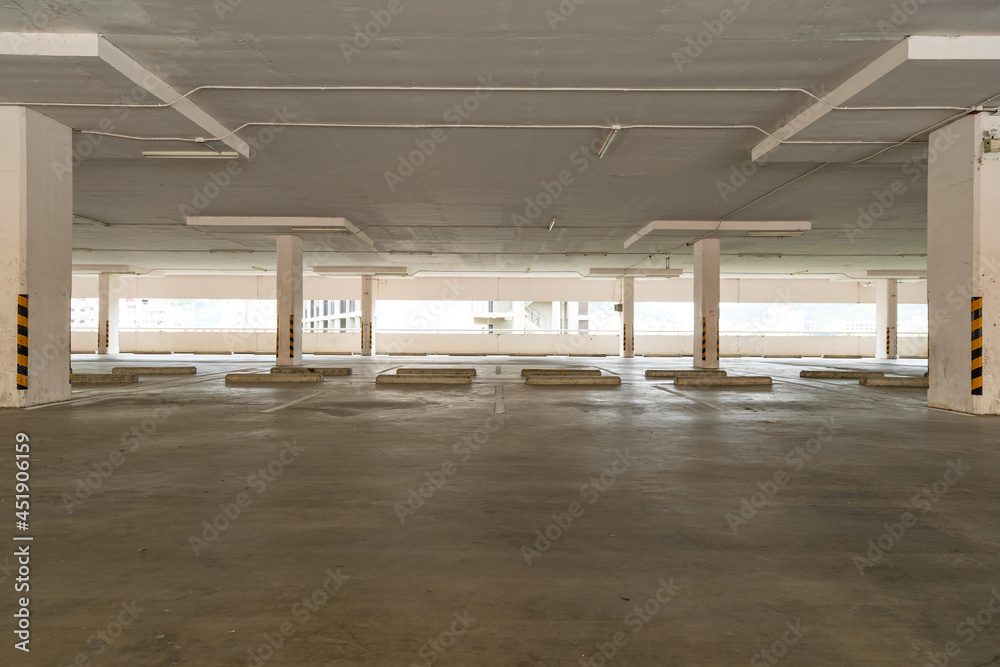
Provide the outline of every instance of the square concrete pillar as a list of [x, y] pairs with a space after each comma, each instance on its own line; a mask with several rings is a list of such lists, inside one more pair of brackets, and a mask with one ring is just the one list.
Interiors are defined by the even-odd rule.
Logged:
[[119, 305], [122, 286], [120, 274], [100, 273], [99, 278], [98, 339], [97, 354], [116, 354], [120, 352], [119, 337]]
[[280, 235], [276, 237], [277, 251], [277, 273], [276, 277], [277, 305], [277, 353], [276, 364], [280, 366], [301, 365], [302, 361], [303, 274], [302, 242], [299, 237], [291, 235]]
[[876, 280], [876, 342], [875, 357], [879, 359], [898, 359], [897, 321], [898, 317], [898, 281], [894, 279]]
[[621, 344], [620, 349], [622, 358], [634, 358], [634, 315], [635, 293], [635, 281], [634, 277], [623, 277], [621, 280], [622, 308], [621, 316], [622, 326]]
[[72, 136], [70, 128], [24, 107], [0, 107], [0, 264], [3, 268], [0, 278], [0, 407], [23, 407], [66, 400], [70, 395], [70, 302], [72, 267]]
[[718, 369], [719, 365], [720, 258], [720, 239], [704, 239], [694, 243], [694, 367]]
[[1000, 238], [1000, 153], [987, 152], [984, 145], [992, 130], [1000, 134], [1000, 118], [986, 113], [967, 116], [932, 133], [929, 140], [928, 217], [929, 406], [972, 414], [1000, 414]]
[[362, 356], [370, 356], [375, 354], [374, 335], [374, 319], [375, 305], [377, 298], [377, 278], [372, 275], [364, 275], [362, 279], [361, 320]]

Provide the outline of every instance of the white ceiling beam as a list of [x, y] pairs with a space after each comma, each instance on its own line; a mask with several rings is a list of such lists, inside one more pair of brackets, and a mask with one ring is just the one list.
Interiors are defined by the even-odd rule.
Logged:
[[780, 146], [783, 141], [787, 141], [832, 111], [831, 107], [842, 105], [880, 79], [906, 62], [909, 52], [909, 40], [905, 39], [892, 47], [885, 53], [863, 68], [842, 84], [813, 104], [776, 130], [752, 149], [751, 156], [755, 162]]
[[691, 232], [748, 232], [752, 231], [769, 232], [802, 232], [811, 230], [811, 221], [691, 221], [669, 220], [658, 220], [651, 222], [627, 239], [624, 243], [625, 250], [651, 232], [658, 231]]
[[306, 231], [310, 228], [314, 228], [318, 231], [332, 228], [345, 229], [374, 250], [374, 243], [372, 239], [358, 228], [355, 224], [343, 217], [296, 217], [274, 216], [188, 216], [186, 222], [189, 227], [230, 229], [235, 228], [263, 228], [254, 232], [259, 233], [295, 233], [291, 230]]
[[182, 94], [170, 86], [119, 48], [101, 36], [99, 43], [99, 56], [113, 68], [164, 102], [173, 102], [172, 108], [204, 130], [211, 137], [226, 137], [220, 140], [246, 158], [250, 158], [250, 147], [248, 143], [231, 133], [229, 129], [187, 98], [180, 99]]
[[95, 33], [85, 34], [63, 34], [0, 32], [0, 56], [85, 57], [99, 58], [130, 80], [165, 103], [171, 103], [172, 108], [203, 130], [208, 137], [226, 137], [220, 140], [244, 157], [250, 158], [250, 145], [201, 108], [169, 85], [101, 35]]
[[845, 81], [831, 92], [783, 125], [752, 149], [751, 156], [754, 161], [760, 159], [832, 111], [832, 107], [842, 105], [905, 63], [910, 60], [1000, 60], [1000, 36], [911, 36], [898, 43]]
[[100, 36], [94, 33], [74, 34], [0, 32], [0, 56], [31, 56], [54, 57], [99, 57], [98, 48]]

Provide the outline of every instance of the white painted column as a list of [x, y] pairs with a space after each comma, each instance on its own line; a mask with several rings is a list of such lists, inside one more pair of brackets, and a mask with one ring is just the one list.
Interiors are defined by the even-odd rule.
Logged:
[[24, 107], [1, 107], [0, 112], [0, 266], [4, 267], [0, 275], [0, 407], [24, 407], [66, 400], [70, 397], [70, 300], [72, 269], [72, 136], [70, 128]]
[[277, 355], [276, 362], [278, 366], [302, 365], [303, 274], [302, 242], [299, 237], [291, 235], [280, 235], [276, 237], [277, 249]]
[[876, 344], [875, 357], [879, 359], [898, 359], [897, 321], [898, 305], [898, 281], [894, 279], [876, 280]]
[[621, 356], [624, 358], [634, 358], [634, 314], [635, 290], [634, 277], [623, 277], [621, 280], [621, 292], [622, 304], [621, 321], [622, 323], [620, 344]]
[[929, 143], [928, 220], [929, 406], [972, 414], [1000, 414], [1000, 246], [1000, 153], [985, 153], [983, 144], [991, 129], [1000, 131], [1000, 118], [985, 113], [967, 116], [931, 134]]
[[704, 239], [694, 243], [694, 367], [718, 369], [719, 333], [720, 277], [720, 239]]
[[362, 351], [362, 356], [371, 356], [375, 354], [374, 337], [374, 322], [375, 303], [377, 299], [377, 278], [372, 275], [364, 275], [362, 279], [361, 319]]
[[121, 290], [121, 278], [119, 274], [101, 273], [99, 277], [98, 340], [97, 354], [116, 354], [120, 352], [119, 337], [119, 305]]

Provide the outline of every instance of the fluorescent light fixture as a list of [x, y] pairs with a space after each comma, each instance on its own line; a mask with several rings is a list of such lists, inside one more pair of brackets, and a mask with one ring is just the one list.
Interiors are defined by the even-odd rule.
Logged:
[[245, 249], [214, 249], [210, 250], [210, 254], [249, 254], [254, 252], [253, 250]]
[[757, 253], [741, 253], [737, 255], [740, 258], [780, 258], [783, 256], [779, 254]]
[[867, 277], [872, 278], [878, 277], [887, 278], [926, 278], [928, 273], [926, 269], [911, 270], [903, 269], [897, 270], [867, 270]]
[[797, 236], [801, 236], [805, 233], [802, 231], [749, 231], [746, 236], [755, 237], [774, 237]]
[[188, 216], [187, 226], [201, 228], [205, 231], [217, 231], [223, 229], [230, 233], [285, 234], [297, 231], [310, 232], [335, 232], [342, 228], [373, 249], [374, 243], [371, 238], [350, 221], [342, 217], [291, 217], [269, 216]]
[[74, 264], [72, 268], [73, 273], [108, 273], [131, 274], [137, 274], [141, 271], [135, 267], [126, 265], [92, 265]]
[[617, 277], [663, 278], [678, 277], [684, 273], [681, 269], [652, 269], [630, 268], [590, 268], [585, 277], [600, 277], [604, 278]]
[[100, 221], [75, 214], [74, 213], [73, 218], [78, 221], [87, 224], [104, 227], [109, 227], [111, 224], [104, 222]]
[[552, 231], [555, 225], [556, 221], [556, 217], [552, 217], [550, 223], [548, 227], [548, 231]]
[[597, 154], [597, 159], [603, 159], [603, 158], [621, 129], [621, 125], [613, 125], [611, 131], [605, 139], [600, 149]]
[[294, 227], [289, 231], [296, 232], [306, 232], [329, 233], [343, 233], [348, 234], [352, 232], [345, 227]]
[[406, 267], [383, 266], [321, 266], [319, 267], [313, 267], [312, 272], [320, 274], [355, 275], [408, 275], [408, 271]]
[[171, 159], [237, 159], [240, 155], [234, 151], [217, 152], [213, 151], [142, 151], [142, 158]]

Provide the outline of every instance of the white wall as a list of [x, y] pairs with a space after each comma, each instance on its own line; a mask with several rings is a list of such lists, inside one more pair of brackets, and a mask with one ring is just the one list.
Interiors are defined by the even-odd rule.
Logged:
[[[376, 349], [380, 354], [409, 353], [498, 354], [534, 353], [539, 354], [603, 354], [614, 356], [618, 354], [618, 334], [513, 334], [500, 332], [479, 334], [376, 333]], [[272, 332], [142, 332], [121, 332], [121, 352], [149, 351], [265, 353], [273, 355], [276, 335]], [[875, 356], [876, 336], [783, 336], [741, 335], [721, 337], [720, 350], [723, 355], [798, 354], [805, 356], [820, 356], [824, 354]], [[330, 334], [313, 334], [306, 332], [302, 335], [304, 353], [360, 353], [360, 333]], [[692, 335], [636, 335], [636, 354], [692, 354]], [[899, 352], [901, 356], [927, 356], [927, 337], [899, 336]], [[77, 331], [72, 336], [73, 352], [94, 352], [98, 333]]]
[[[569, 278], [473, 278], [453, 277], [379, 278], [379, 299], [402, 301], [570, 301], [615, 302], [621, 300], [618, 280]], [[875, 284], [819, 279], [742, 279], [722, 279], [721, 301], [731, 303], [875, 303]], [[124, 276], [122, 298], [263, 299], [275, 299], [274, 276], [171, 275], [167, 276]], [[693, 298], [693, 281], [686, 276], [673, 279], [636, 280], [636, 302], [691, 302]], [[360, 299], [361, 288], [360, 278], [305, 276], [304, 281], [304, 299]], [[899, 283], [899, 304], [926, 304], [926, 281]], [[73, 298], [97, 298], [97, 276], [76, 274], [73, 278]]]

